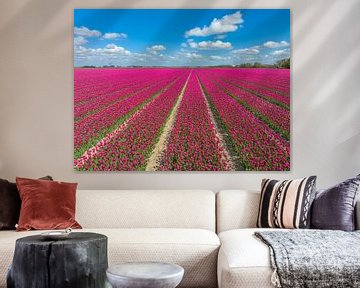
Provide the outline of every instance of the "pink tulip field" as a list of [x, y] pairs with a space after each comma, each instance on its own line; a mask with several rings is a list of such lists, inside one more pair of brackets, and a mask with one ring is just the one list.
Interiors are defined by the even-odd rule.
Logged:
[[252, 68], [212, 68], [75, 68], [74, 75], [74, 169], [78, 171], [230, 171], [290, 171], [290, 69]]

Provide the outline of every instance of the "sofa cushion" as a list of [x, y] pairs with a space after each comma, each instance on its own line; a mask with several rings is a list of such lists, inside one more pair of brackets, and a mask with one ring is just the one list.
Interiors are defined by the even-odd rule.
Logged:
[[[18, 222], [20, 212], [21, 202], [20, 196], [16, 184], [8, 181], [4, 179], [0, 179], [0, 230], [15, 230], [16, 228], [15, 226]], [[46, 176], [39, 179], [46, 180], [52, 180], [52, 176]]]
[[223, 190], [216, 194], [217, 216], [217, 233], [229, 230], [243, 228], [255, 228], [256, 226], [257, 217], [259, 205], [260, 193], [259, 191], [237, 190]]
[[[219, 239], [215, 233], [208, 230], [198, 229], [144, 228], [145, 229], [83, 229], [78, 231], [101, 233], [108, 237], [108, 253], [109, 265], [113, 265], [117, 263], [143, 261], [161, 261], [175, 263], [185, 268], [184, 278], [179, 287], [216, 287], [216, 267], [218, 251], [220, 244]], [[0, 231], [0, 261], [0, 287], [6, 287], [6, 272], [11, 263], [15, 246], [15, 242], [17, 238], [38, 234], [45, 231], [28, 231], [24, 232], [6, 231]]]
[[317, 229], [336, 230], [353, 231], [355, 228], [355, 209], [356, 199], [359, 192], [360, 182], [360, 173], [358, 176], [346, 180], [327, 189], [317, 191], [312, 207], [312, 213], [311, 224], [312, 228]]
[[221, 243], [218, 260], [218, 280], [219, 288], [229, 288], [246, 287], [250, 288], [260, 287], [267, 288], [274, 287], [271, 283], [272, 270], [270, 264], [270, 257], [269, 248], [260, 240], [254, 236], [254, 232], [257, 231], [266, 230], [263, 228], [255, 228], [251, 229], [240, 229], [230, 230], [220, 233], [219, 236]]
[[207, 190], [117, 190], [78, 190], [76, 195], [77, 197], [76, 218], [84, 228], [192, 228], [207, 229], [215, 232], [215, 196], [214, 192]]
[[50, 229], [82, 228], [75, 219], [75, 206], [76, 208], [75, 198], [77, 183], [69, 183], [53, 181], [22, 178], [17, 177], [16, 182], [22, 202], [17, 230], [19, 231], [35, 229], [35, 230]]
[[12, 183], [4, 179], [0, 179], [0, 230], [13, 230], [18, 221], [20, 211], [21, 203], [20, 197], [15, 183]]

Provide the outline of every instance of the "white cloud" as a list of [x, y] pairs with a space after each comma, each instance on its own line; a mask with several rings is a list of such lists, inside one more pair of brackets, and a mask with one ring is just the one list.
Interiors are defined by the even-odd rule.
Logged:
[[200, 59], [204, 57], [200, 54], [194, 53], [185, 53], [185, 57], [193, 59]]
[[141, 57], [141, 58], [145, 57], [145, 59], [148, 55], [147, 54], [139, 53], [130, 52], [131, 54], [131, 56], [136, 57]]
[[158, 54], [131, 52], [125, 48], [112, 43], [100, 48], [89, 48], [82, 46], [74, 46], [74, 62], [76, 66], [94, 65], [98, 66], [109, 65], [128, 66], [135, 65], [155, 66], [167, 63], [171, 66], [172, 61], [184, 61], [184, 59], [190, 59], [193, 61], [202, 60], [202, 56], [200, 54], [183, 52], [178, 52], [173, 55], [164, 55], [159, 52], [164, 50], [165, 46], [161, 47], [155, 47], [154, 49], [160, 51], [156, 53]]
[[163, 45], [154, 45], [149, 48], [150, 49], [154, 51], [159, 51], [166, 50], [166, 47]]
[[96, 30], [91, 30], [84, 26], [80, 27], [74, 27], [74, 35], [78, 36], [89, 37], [97, 37], [101, 36], [101, 32], [100, 32]]
[[214, 18], [212, 21], [209, 26], [203, 26], [203, 28], [197, 27], [196, 27], [185, 32], [185, 37], [195, 36], [198, 37], [203, 37], [211, 35], [222, 34], [230, 32], [233, 32], [237, 30], [240, 24], [242, 24], [244, 21], [240, 12], [241, 11], [238, 11], [233, 14], [223, 16], [221, 19]]
[[77, 55], [82, 55], [86, 54], [89, 55], [94, 53], [95, 51], [95, 49], [83, 47], [84, 46], [78, 46], [74, 48], [74, 54]]
[[195, 43], [193, 39], [188, 39], [187, 41], [189, 46], [192, 48], [197, 48], [197, 43]]
[[232, 46], [230, 42], [224, 42], [220, 40], [212, 41], [202, 41], [198, 43], [192, 41], [194, 40], [190, 39], [189, 38], [188, 43], [191, 48], [198, 49], [232, 49]]
[[271, 55], [276, 56], [289, 56], [290, 54], [290, 49], [284, 49], [280, 50], [276, 50], [271, 53]]
[[181, 47], [186, 48], [187, 46], [187, 44], [185, 43], [181, 43]]
[[80, 46], [86, 44], [88, 41], [82, 36], [78, 36], [74, 38], [74, 45], [76, 46]]
[[239, 49], [232, 51], [232, 53], [237, 54], [238, 54], [255, 55], [260, 53], [261, 52], [257, 49], [253, 47], [251, 48], [247, 48]]
[[97, 51], [106, 53], [117, 54], [125, 56], [127, 56], [131, 54], [131, 52], [120, 46], [118, 46], [114, 44], [109, 44], [102, 48], [96, 49]]
[[111, 39], [123, 38], [127, 38], [127, 34], [123, 33], [105, 33], [102, 38], [105, 39], [109, 39], [113, 40]]
[[81, 46], [75, 47], [74, 51], [76, 55], [94, 55], [101, 56], [113, 54], [113, 55], [122, 56], [127, 56], [131, 55], [131, 52], [120, 46], [118, 46], [114, 44], [109, 44], [102, 48], [93, 49], [95, 48], [88, 48]]
[[263, 46], [267, 48], [276, 48], [285, 47], [289, 46], [289, 43], [285, 41], [276, 42], [274, 41], [268, 41], [264, 43]]
[[210, 56], [210, 59], [215, 60], [226, 60], [231, 59], [229, 57], [215, 56], [217, 55], [213, 56]]
[[158, 55], [156, 54], [160, 51], [166, 50], [166, 47], [163, 45], [154, 45], [152, 46], [147, 48], [146, 50], [150, 53], [154, 55]]
[[213, 42], [211, 41], [203, 41], [198, 43], [198, 48], [201, 49], [231, 49], [232, 47], [231, 43], [229, 42], [223, 42], [220, 40], [218, 40]]

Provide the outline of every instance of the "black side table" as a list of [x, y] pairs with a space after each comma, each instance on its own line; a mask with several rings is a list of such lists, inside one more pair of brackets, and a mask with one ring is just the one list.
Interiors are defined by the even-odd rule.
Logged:
[[107, 249], [107, 236], [95, 233], [80, 232], [73, 232], [66, 239], [60, 240], [45, 240], [41, 235], [31, 236], [20, 238], [16, 241], [15, 251], [12, 266], [8, 273], [7, 284], [7, 288], [95, 288], [106, 287], [106, 270], [108, 266]]

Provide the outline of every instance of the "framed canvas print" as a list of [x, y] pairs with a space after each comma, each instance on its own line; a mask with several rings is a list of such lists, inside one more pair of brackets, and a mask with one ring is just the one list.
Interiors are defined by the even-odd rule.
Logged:
[[290, 9], [74, 9], [74, 170], [80, 171], [290, 171]]

